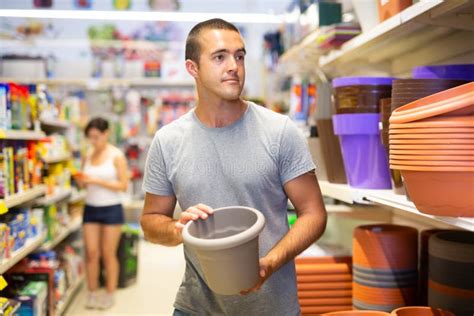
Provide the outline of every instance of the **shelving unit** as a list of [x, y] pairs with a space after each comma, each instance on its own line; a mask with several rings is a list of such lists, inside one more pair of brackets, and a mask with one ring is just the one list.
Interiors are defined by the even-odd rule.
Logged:
[[46, 192], [46, 187], [43, 185], [38, 185], [34, 187], [21, 193], [14, 194], [3, 199], [0, 199], [0, 214], [6, 213], [8, 210], [10, 208], [32, 201]]
[[46, 196], [43, 198], [37, 200], [37, 204], [40, 205], [49, 205], [57, 203], [66, 199], [70, 197], [72, 193], [72, 189], [64, 189], [57, 192], [50, 196]]
[[38, 251], [48, 251], [53, 249], [65, 239], [72, 233], [77, 231], [81, 228], [82, 224], [82, 220], [80, 218], [76, 219], [75, 219], [53, 240], [45, 242], [42, 246], [38, 248]]
[[42, 127], [50, 129], [66, 129], [70, 127], [71, 123], [67, 121], [63, 120], [46, 118], [42, 118], [44, 119], [40, 119], [40, 124], [41, 122]]
[[37, 84], [60, 85], [64, 85], [77, 86], [92, 90], [103, 89], [116, 85], [127, 86], [132, 86], [136, 87], [143, 86], [175, 87], [182, 88], [194, 88], [194, 81], [188, 80], [167, 80], [160, 78], [91, 78], [77, 79], [73, 78], [53, 79], [35, 79], [13, 78], [0, 78], [0, 82], [11, 82], [11, 81], [25, 84], [30, 83]]
[[465, 39], [473, 36], [474, 22], [472, 16], [474, 9], [473, 1], [457, 0], [451, 1], [433, 0], [419, 2], [415, 4], [398, 14], [379, 24], [368, 32], [363, 33], [344, 44], [340, 50], [331, 51], [327, 56], [323, 56], [315, 63], [326, 73], [337, 74], [357, 72], [357, 69], [366, 68], [369, 63], [371, 68], [389, 73], [405, 73], [420, 64], [427, 64], [469, 53], [474, 51], [474, 45]]
[[323, 195], [351, 204], [377, 204], [392, 208], [420, 216], [427, 219], [455, 227], [471, 231], [474, 231], [474, 218], [464, 218], [437, 216], [421, 213], [412, 202], [408, 201], [405, 196], [395, 194], [392, 190], [378, 190], [356, 189], [352, 188], [348, 185], [344, 184], [333, 184], [326, 181], [319, 181], [321, 189]]
[[73, 204], [81, 202], [85, 200], [86, 196], [86, 191], [79, 191], [81, 192], [76, 192], [72, 194], [68, 202], [70, 203], [68, 204]]
[[45, 137], [46, 135], [44, 132], [16, 130], [8, 130], [0, 129], [0, 139], [19, 140], [39, 140]]
[[26, 242], [25, 246], [19, 249], [13, 253], [11, 257], [0, 262], [0, 274], [2, 274], [9, 270], [12, 267], [22, 259], [35, 250], [43, 243], [46, 238], [46, 233], [43, 233], [35, 238], [27, 241]]
[[65, 299], [61, 301], [58, 305], [56, 309], [56, 315], [63, 315], [69, 305], [73, 299], [75, 294], [80, 287], [81, 287], [85, 280], [85, 276], [81, 276], [74, 284], [70, 286], [70, 288], [66, 291], [65, 295]]
[[51, 164], [66, 161], [70, 159], [71, 158], [71, 154], [69, 153], [64, 153], [64, 154], [56, 156], [46, 157], [43, 159], [46, 164]]

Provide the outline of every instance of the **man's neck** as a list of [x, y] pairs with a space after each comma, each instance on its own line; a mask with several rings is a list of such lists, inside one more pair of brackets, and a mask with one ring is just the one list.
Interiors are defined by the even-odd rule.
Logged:
[[195, 113], [201, 122], [205, 125], [209, 127], [215, 128], [224, 127], [230, 125], [242, 117], [247, 109], [247, 102], [239, 98], [239, 99], [233, 101], [221, 100], [207, 100], [199, 99], [198, 104], [195, 110]]

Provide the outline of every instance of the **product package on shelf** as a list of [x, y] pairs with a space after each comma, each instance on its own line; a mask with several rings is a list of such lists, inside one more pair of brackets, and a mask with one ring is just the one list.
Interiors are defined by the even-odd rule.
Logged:
[[12, 253], [22, 248], [28, 240], [39, 236], [43, 231], [43, 213], [36, 210], [32, 210], [28, 208], [16, 208], [11, 210], [6, 214], [0, 216], [0, 249], [2, 250], [0, 254], [0, 260], [11, 258]]
[[10, 140], [0, 141], [0, 199], [17, 193], [21, 193], [28, 189], [33, 187], [41, 182], [41, 168], [42, 164], [38, 158], [35, 143], [30, 141]]
[[13, 311], [18, 309], [20, 305], [20, 302], [16, 300], [10, 299], [4, 297], [0, 297], [0, 315], [4, 315], [7, 316], [11, 315], [15, 315], [17, 314], [13, 314]]

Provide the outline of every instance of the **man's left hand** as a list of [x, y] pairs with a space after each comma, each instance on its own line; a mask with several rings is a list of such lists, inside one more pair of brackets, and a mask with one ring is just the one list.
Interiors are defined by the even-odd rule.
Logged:
[[260, 269], [259, 274], [260, 279], [259, 280], [255, 286], [249, 289], [241, 291], [240, 294], [242, 295], [246, 295], [252, 292], [254, 292], [258, 291], [266, 280], [272, 275], [275, 270], [273, 260], [267, 257], [264, 257], [259, 260]]

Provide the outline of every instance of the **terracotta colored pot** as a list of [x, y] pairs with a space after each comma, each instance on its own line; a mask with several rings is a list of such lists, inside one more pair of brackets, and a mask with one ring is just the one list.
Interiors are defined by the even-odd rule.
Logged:
[[390, 123], [398, 124], [416, 121], [436, 116], [451, 114], [451, 112], [461, 113], [457, 110], [461, 110], [467, 115], [474, 113], [474, 82], [472, 82], [447, 90], [426, 97], [415, 101], [399, 108], [392, 112]]
[[459, 133], [469, 133], [474, 134], [474, 128], [413, 128], [406, 130], [408, 129], [397, 129], [392, 127], [388, 130], [390, 134], [430, 134], [434, 133], [439, 134], [450, 133], [448, 134]]
[[298, 291], [304, 291], [323, 290], [352, 290], [352, 282], [330, 282], [324, 283], [319, 282], [315, 283], [298, 283], [297, 285]]
[[339, 305], [351, 305], [352, 303], [352, 297], [348, 297], [344, 298], [305, 298], [299, 299], [299, 302], [301, 306], [323, 306], [332, 305], [330, 306]]
[[352, 262], [352, 257], [350, 256], [335, 256], [313, 257], [304, 257], [300, 256], [296, 258], [295, 259], [295, 263], [296, 265], [303, 264], [325, 264], [338, 263], [342, 263], [351, 264]]
[[414, 166], [398, 165], [392, 164], [391, 163], [390, 168], [397, 170], [417, 171], [428, 172], [470, 172], [474, 171], [474, 167], [462, 167], [440, 166]]
[[473, 144], [459, 144], [453, 143], [441, 144], [437, 143], [429, 144], [430, 143], [424, 144], [403, 144], [403, 142], [397, 142], [390, 143], [390, 149], [413, 150], [411, 149], [418, 150], [469, 150], [473, 150]]
[[474, 184], [474, 172], [438, 172], [401, 170], [404, 179], [408, 193], [419, 211], [427, 214], [445, 216], [468, 217], [474, 217], [474, 196], [473, 192]]
[[390, 140], [395, 139], [474, 139], [474, 133], [453, 133], [449, 134], [441, 133], [435, 134], [437, 133], [427, 134], [420, 134], [402, 133], [400, 134], [390, 134]]
[[316, 275], [299, 275], [298, 273], [297, 278], [297, 282], [300, 283], [304, 283], [325, 282], [343, 282], [352, 281], [352, 275], [350, 274], [338, 274]]
[[296, 273], [299, 275], [304, 275], [325, 274], [323, 275], [332, 274], [351, 274], [351, 266], [347, 264], [343, 263], [338, 264], [312, 264], [296, 265]]
[[462, 116], [460, 117], [447, 117], [431, 118], [418, 121], [414, 122], [399, 124], [391, 124], [390, 126], [397, 129], [402, 128], [448, 128], [453, 127], [451, 128], [468, 127], [474, 127], [474, 116]]
[[400, 89], [418, 87], [427, 88], [434, 87], [442, 89], [440, 90], [445, 90], [451, 87], [458, 86], [467, 83], [465, 80], [443, 79], [420, 79], [418, 78], [414, 79], [411, 78], [407, 79], [397, 79], [393, 81], [392, 85], [392, 89]]
[[334, 133], [334, 131], [332, 119], [318, 119], [317, 122], [320, 143], [325, 162], [327, 178], [330, 183], [334, 183], [343, 184], [347, 183], [347, 180], [344, 167], [340, 146], [339, 139]]
[[348, 310], [352, 308], [352, 303], [351, 305], [333, 306], [323, 306], [315, 307], [317, 306], [305, 307], [301, 307], [302, 316], [303, 315], [319, 315], [323, 313], [326, 313], [336, 311], [341, 311]]
[[301, 298], [345, 298], [349, 297], [352, 298], [352, 290], [321, 290], [319, 291], [299, 291], [298, 293], [298, 297]]
[[457, 161], [474, 161], [474, 156], [472, 155], [450, 155], [446, 156], [432, 155], [401, 155], [391, 154], [389, 159], [398, 160], [408, 160], [437, 161], [439, 160], [444, 161], [450, 161], [452, 160]]
[[414, 155], [419, 156], [417, 155], [428, 156], [444, 156], [442, 155], [449, 156], [473, 156], [474, 154], [474, 148], [471, 150], [418, 150], [414, 149], [410, 150], [402, 150], [394, 149], [390, 151], [390, 154], [397, 155], [410, 155], [408, 156]]
[[417, 265], [417, 243], [418, 237], [416, 229], [410, 227], [387, 224], [376, 224], [374, 225], [366, 225], [360, 226], [354, 229], [353, 238], [353, 260], [354, 266], [371, 269], [381, 269], [395, 271], [416, 269]]
[[376, 305], [397, 305], [401, 306], [412, 305], [416, 303], [417, 291], [416, 286], [412, 287], [402, 288], [384, 288], [370, 287], [358, 284], [354, 281], [353, 288], [353, 299], [363, 302], [367, 304]]
[[323, 316], [385, 316], [390, 315], [389, 313], [378, 311], [362, 311], [350, 310], [348, 311], [334, 312], [323, 314]]
[[450, 166], [457, 167], [455, 166], [468, 167], [474, 167], [474, 162], [470, 161], [450, 161], [452, 160], [444, 161], [429, 161], [407, 160], [399, 160], [391, 159], [389, 160], [390, 164], [400, 165], [415, 166], [421, 165], [419, 166]]
[[392, 311], [391, 315], [394, 316], [455, 316], [454, 314], [446, 310], [436, 308], [428, 307], [416, 306], [412, 306], [410, 307], [402, 307]]
[[465, 138], [461, 139], [453, 139], [455, 138], [450, 139], [448, 138], [444, 139], [438, 138], [440, 139], [390, 139], [389, 142], [391, 144], [421, 144], [419, 145], [426, 144], [460, 144], [464, 145], [469, 146], [468, 150], [474, 148], [474, 140]]

